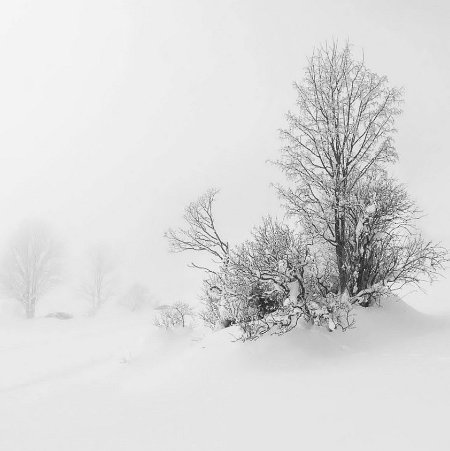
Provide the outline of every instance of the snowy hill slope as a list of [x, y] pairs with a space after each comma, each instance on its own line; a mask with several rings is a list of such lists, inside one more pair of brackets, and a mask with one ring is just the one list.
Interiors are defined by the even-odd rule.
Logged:
[[[14, 385], [14, 362], [3, 365], [1, 373], [9, 374], [0, 393], [0, 450], [16, 451], [64, 450], [103, 451], [130, 450], [245, 450], [293, 449], [398, 450], [450, 450], [450, 439], [446, 431], [447, 411], [450, 401], [450, 318], [429, 316], [417, 312], [402, 302], [388, 302], [381, 308], [357, 310], [357, 328], [343, 333], [303, 327], [281, 337], [267, 336], [253, 343], [233, 342], [232, 328], [200, 338], [196, 332], [179, 330], [172, 333], [156, 330], [140, 319], [113, 323], [104, 320], [96, 335], [80, 342], [80, 324], [54, 326], [73, 328], [72, 335], [53, 330], [54, 338], [59, 334], [69, 337], [65, 343], [70, 351], [62, 366], [65, 372], [59, 373], [57, 367], [47, 368], [47, 373], [20, 386]], [[87, 343], [92, 343], [91, 350], [101, 360], [91, 366], [92, 354], [87, 353], [85, 368], [79, 367]], [[21, 346], [21, 360], [27, 359], [27, 351]], [[0, 349], [0, 360], [10, 352]], [[70, 365], [70, 355], [74, 356], [76, 365]]]

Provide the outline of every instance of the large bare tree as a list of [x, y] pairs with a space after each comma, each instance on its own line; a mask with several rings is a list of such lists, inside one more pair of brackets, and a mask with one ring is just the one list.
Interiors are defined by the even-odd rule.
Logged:
[[187, 207], [185, 214], [185, 227], [166, 233], [173, 251], [195, 251], [209, 254], [216, 264], [208, 265], [190, 264], [206, 271], [204, 298], [206, 308], [200, 315], [208, 325], [239, 323], [246, 339], [255, 338], [269, 331], [283, 333], [294, 328], [300, 318], [333, 330], [338, 327], [345, 329], [353, 325], [352, 304], [369, 305], [386, 293], [405, 284], [419, 284], [424, 280], [433, 280], [439, 273], [447, 259], [447, 251], [422, 237], [413, 224], [421, 215], [402, 186], [388, 176], [387, 165], [398, 159], [393, 140], [395, 118], [399, 114], [402, 100], [401, 90], [389, 86], [386, 78], [371, 72], [362, 60], [353, 59], [349, 45], [341, 48], [335, 43], [318, 49], [310, 59], [302, 82], [295, 85], [298, 97], [296, 110], [288, 114], [288, 128], [280, 132], [286, 144], [277, 163], [293, 183], [290, 187], [277, 187], [288, 212], [299, 223], [300, 228], [267, 217], [253, 232], [252, 238], [239, 246], [230, 247], [217, 231], [213, 213], [216, 190], [211, 190]]
[[60, 245], [55, 239], [48, 226], [42, 223], [29, 221], [23, 224], [13, 236], [9, 245], [3, 264], [2, 279], [3, 285], [8, 295], [20, 301], [24, 308], [27, 318], [35, 317], [36, 304], [43, 295], [59, 281], [61, 249]]
[[347, 292], [350, 273], [345, 249], [348, 238], [347, 229], [349, 196], [355, 186], [371, 168], [380, 167], [395, 160], [397, 156], [393, 141], [395, 117], [400, 113], [401, 90], [389, 86], [387, 78], [376, 74], [368, 69], [364, 61], [353, 59], [349, 45], [339, 48], [337, 43], [318, 48], [309, 61], [302, 82], [294, 84], [297, 94], [297, 106], [295, 111], [288, 113], [288, 127], [280, 133], [286, 144], [278, 164], [294, 183], [292, 188], [278, 188], [290, 213], [298, 217], [307, 231], [320, 238], [334, 247], [339, 275], [339, 289], [341, 293]]

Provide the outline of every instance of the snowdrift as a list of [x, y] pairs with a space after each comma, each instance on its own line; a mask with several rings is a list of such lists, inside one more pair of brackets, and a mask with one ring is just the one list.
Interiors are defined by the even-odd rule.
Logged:
[[[449, 450], [450, 442], [446, 434], [447, 412], [450, 401], [450, 324], [448, 319], [419, 313], [401, 301], [388, 301], [381, 308], [356, 309], [356, 327], [343, 333], [303, 326], [284, 336], [266, 336], [255, 342], [234, 342], [238, 332], [232, 328], [200, 337], [198, 331], [190, 329], [167, 332], [153, 329], [148, 323], [129, 320], [115, 323], [105, 321], [98, 331], [96, 350], [106, 358], [103, 364], [62, 377], [55, 377], [10, 390], [5, 385], [0, 395], [0, 450], [23, 451], [81, 450], [85, 451], [164, 450], [226, 451], [287, 449], [340, 450]], [[13, 372], [14, 363], [10, 362], [5, 372]], [[74, 342], [81, 339], [73, 330]], [[22, 359], [28, 358], [22, 345]], [[73, 353], [78, 348], [72, 343]]]

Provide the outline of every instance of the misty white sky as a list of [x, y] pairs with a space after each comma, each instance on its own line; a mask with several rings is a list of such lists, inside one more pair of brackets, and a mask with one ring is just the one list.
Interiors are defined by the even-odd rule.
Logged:
[[268, 212], [277, 212], [278, 201], [269, 183], [281, 179], [279, 172], [265, 161], [276, 157], [280, 144], [277, 130], [285, 124], [284, 115], [296, 100], [291, 82], [300, 78], [307, 59], [314, 47], [334, 38], [351, 41], [357, 53], [364, 49], [367, 65], [374, 71], [388, 76], [392, 84], [405, 87], [404, 113], [398, 123], [397, 147], [401, 158], [395, 170], [428, 215], [424, 220], [425, 234], [450, 246], [449, 161], [450, 2], [446, 1], [285, 1], [89, 0], [63, 1], [1, 0], [0, 5], [0, 201], [1, 207], [0, 240], [4, 241], [12, 229], [24, 218], [40, 218], [50, 222], [68, 245], [69, 253], [76, 254], [97, 240], [112, 245], [118, 253], [124, 274], [145, 283], [161, 301], [192, 300], [200, 290], [200, 275], [185, 267], [190, 257], [168, 254], [163, 234], [168, 227], [180, 225], [184, 206], [211, 186], [222, 188], [217, 207], [220, 228], [232, 243], [245, 238], [253, 225]]

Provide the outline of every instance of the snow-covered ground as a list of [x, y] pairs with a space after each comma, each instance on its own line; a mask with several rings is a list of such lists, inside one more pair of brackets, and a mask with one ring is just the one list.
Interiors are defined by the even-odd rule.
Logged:
[[97, 318], [76, 318], [65, 321], [41, 317], [33, 321], [17, 320], [0, 323], [0, 451], [47, 451], [234, 450], [308, 449], [313, 450], [449, 450], [448, 413], [450, 406], [450, 318], [447, 314], [429, 315], [416, 311], [401, 301], [392, 301], [379, 308], [357, 310], [357, 327], [344, 333], [302, 328], [281, 337], [268, 336], [251, 343], [233, 342], [233, 328], [205, 335], [196, 330], [161, 331], [153, 327], [150, 315], [101, 315]]

